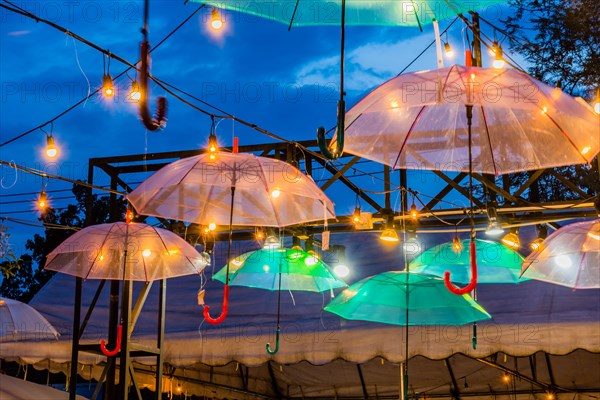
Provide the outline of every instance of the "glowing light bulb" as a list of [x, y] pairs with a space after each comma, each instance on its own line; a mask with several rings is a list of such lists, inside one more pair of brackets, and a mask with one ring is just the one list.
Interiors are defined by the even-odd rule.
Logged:
[[272, 198], [276, 198], [280, 197], [281, 191], [278, 189], [273, 189], [271, 192], [271, 196]]
[[317, 256], [313, 254], [309, 255], [311, 256], [306, 257], [304, 261], [306, 266], [310, 267], [315, 266], [318, 262], [319, 260]]
[[265, 238], [264, 232], [261, 230], [257, 230], [255, 236], [257, 240], [261, 240]]
[[97, 258], [100, 262], [104, 260], [104, 257], [101, 253]]
[[353, 223], [359, 223], [361, 219], [361, 211], [360, 207], [356, 207], [353, 214], [352, 219]]
[[47, 141], [46, 154], [49, 158], [53, 158], [57, 156], [58, 154], [58, 150], [56, 146], [52, 135], [48, 135], [50, 136], [47, 136]]
[[349, 267], [344, 264], [339, 264], [334, 267], [334, 272], [338, 277], [343, 278], [348, 276], [350, 272]]
[[505, 64], [505, 62], [503, 58], [503, 55], [502, 48], [498, 46], [495, 52], [495, 58], [493, 62], [493, 67], [496, 69], [500, 69], [504, 68]]
[[552, 393], [547, 393], [546, 398], [548, 400], [554, 400], [555, 398], [554, 394]]
[[510, 376], [505, 374], [506, 375], [503, 375], [502, 379], [504, 383], [506, 383], [510, 382]]
[[399, 103], [396, 101], [391, 101], [390, 103], [390, 107], [393, 108], [397, 108], [399, 107]]
[[131, 89], [130, 96], [131, 100], [135, 101], [139, 101], [141, 98], [141, 93], [137, 81], [133, 81], [131, 85]]
[[47, 195], [45, 189], [43, 189], [40, 194], [37, 203], [38, 209], [44, 211], [48, 204], [47, 199]]
[[380, 237], [381, 241], [392, 242], [399, 242], [399, 238], [396, 231], [393, 229], [385, 229], [382, 233]]
[[530, 243], [530, 249], [534, 252], [538, 252], [542, 250], [543, 248], [543, 243], [544, 239], [540, 238], [538, 238], [536, 239]]
[[546, 106], [545, 105], [542, 109], [542, 114], [546, 114], [548, 110]]
[[127, 210], [126, 213], [126, 223], [131, 223], [134, 217], [134, 214], [132, 210]]
[[264, 266], [263, 264], [263, 271], [266, 273], [268, 273], [270, 269], [270, 267], [269, 266], [265, 264]]
[[114, 86], [112, 78], [109, 74], [105, 74], [103, 77], [102, 82], [102, 89], [105, 96], [109, 98], [114, 96], [115, 93]]
[[209, 223], [208, 228], [211, 231], [217, 230], [216, 229], [217, 226], [216, 223], [212, 222], [214, 223]]
[[566, 255], [563, 254], [556, 256], [555, 261], [556, 263], [559, 267], [568, 268], [572, 266], [572, 261], [570, 257]]
[[598, 100], [594, 105], [594, 109], [597, 114], [600, 114], [600, 100]]
[[454, 57], [454, 53], [449, 43], [447, 42], [446, 41], [444, 45], [445, 51], [445, 53], [448, 58], [452, 58]]
[[508, 234], [504, 236], [501, 240], [502, 243], [508, 247], [515, 250], [519, 248], [520, 246], [520, 240], [517, 233], [513, 232], [509, 232]]
[[143, 250], [142, 253], [143, 257], [147, 258], [148, 257], [152, 254], [151, 250], [147, 249]]
[[586, 146], [581, 150], [581, 154], [584, 155], [588, 153], [591, 149], [591, 146]]
[[213, 9], [211, 15], [211, 27], [215, 30], [220, 30], [223, 26], [223, 22], [217, 9]]
[[419, 216], [419, 212], [417, 209], [415, 204], [412, 204], [410, 210], [410, 215], [412, 220], [415, 221], [417, 220]]
[[171, 256], [175, 255], [179, 253], [178, 249], [168, 249], [167, 252], [168, 255]]
[[463, 247], [461, 242], [458, 236], [455, 236], [453, 239], [452, 249], [456, 252], [458, 253], [458, 252], [462, 251]]
[[496, 54], [496, 52], [499, 47], [499, 45], [497, 41], [494, 41], [491, 48], [490, 47], [489, 53], [491, 56], [495, 56]]
[[219, 148], [218, 143], [217, 136], [213, 133], [212, 132], [209, 136], [208, 143], [208, 150], [210, 154], [209, 159], [211, 160], [215, 160], [216, 158], [216, 154]]

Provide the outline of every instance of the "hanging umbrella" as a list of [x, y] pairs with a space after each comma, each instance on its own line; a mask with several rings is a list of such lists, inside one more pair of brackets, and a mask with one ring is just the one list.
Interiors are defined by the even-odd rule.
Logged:
[[346, 24], [350, 25], [373, 26], [419, 26], [467, 12], [477, 8], [484, 8], [494, 4], [502, 2], [502, 0], [485, 0], [474, 3], [442, 0], [382, 1], [348, 0], [272, 0], [210, 1], [193, 0], [220, 8], [237, 11], [294, 26], [339, 26], [341, 21], [340, 15], [342, 6], [345, 2]]
[[37, 339], [57, 339], [59, 334], [55, 329], [39, 312], [29, 305], [16, 300], [0, 297], [0, 341], [17, 341]]
[[524, 260], [522, 269], [524, 278], [525, 277], [569, 287], [576, 289], [589, 289], [600, 288], [600, 219], [590, 221], [580, 222], [567, 225], [559, 229], [546, 238], [541, 246], [541, 250], [532, 253]]
[[[374, 90], [347, 112], [348, 125], [345, 134], [346, 152], [389, 165], [394, 168], [454, 171], [468, 171], [471, 194], [473, 172], [498, 174], [590, 162], [599, 151], [600, 139], [597, 134], [598, 117], [591, 108], [577, 101], [559, 89], [550, 87], [522, 73], [509, 69], [498, 70], [456, 65], [448, 68], [404, 74], [390, 80]], [[476, 287], [477, 279], [476, 252], [472, 196], [470, 196], [471, 236], [470, 248], [471, 260], [471, 280], [465, 288], [453, 287], [449, 273], [444, 276], [448, 289], [457, 294], [469, 293]]]
[[[470, 259], [469, 240], [461, 240], [461, 250], [455, 251], [453, 242], [445, 243], [434, 246], [419, 255], [410, 263], [409, 268], [410, 272], [423, 273], [443, 277], [446, 270], [450, 271], [453, 283], [468, 284], [470, 280]], [[521, 272], [521, 267], [524, 257], [517, 252], [500, 243], [486, 240], [475, 239], [477, 249], [478, 283], [518, 283]]]
[[[330, 271], [328, 266], [316, 256], [301, 250], [289, 249], [262, 249], [245, 253], [234, 259], [229, 263], [229, 284], [235, 286], [243, 286], [271, 290], [297, 290], [315, 292], [319, 292], [347, 286], [345, 282], [335, 277]], [[213, 276], [213, 278], [225, 283], [226, 268], [224, 267]], [[281, 275], [281, 285], [278, 284], [279, 275]]]
[[[429, 275], [411, 272], [395, 271], [389, 271], [366, 278], [352, 285], [343, 291], [326, 306], [325, 310], [336, 314], [346, 319], [370, 321], [396, 325], [405, 325], [408, 317], [408, 325], [462, 325], [476, 321], [492, 318], [483, 308], [468, 295], [456, 296], [448, 292], [445, 287], [442, 279]], [[410, 302], [406, 301], [407, 287], [409, 292]]]
[[[219, 152], [203, 154], [179, 160], [162, 168], [141, 184], [127, 197], [140, 214], [176, 219], [206, 225], [213, 223], [229, 226], [229, 238], [227, 260], [231, 260], [231, 249], [233, 225], [244, 226], [255, 226], [282, 227], [335, 217], [332, 203], [314, 181], [289, 164], [278, 160], [248, 154]], [[209, 305], [204, 305], [204, 317], [210, 324], [217, 324], [223, 321], [227, 315], [229, 287], [229, 264], [227, 265], [223, 301], [221, 315], [215, 319], [209, 315]]]
[[269, 342], [266, 346], [268, 354], [276, 354], [279, 348], [280, 334], [280, 301], [281, 291], [288, 290], [295, 290], [319, 292], [347, 286], [345, 282], [335, 277], [330, 271], [328, 266], [317, 257], [304, 251], [293, 249], [267, 248], [245, 253], [231, 261], [228, 266], [223, 268], [215, 274], [213, 278], [225, 283], [227, 282], [227, 269], [229, 269], [229, 285], [244, 286], [278, 291], [278, 303], [276, 337], [275, 347], [272, 351]]
[[89, 226], [70, 236], [48, 255], [45, 268], [51, 270], [87, 279], [99, 279], [141, 281], [146, 282], [192, 274], [199, 274], [207, 264], [206, 258], [199, 254], [189, 243], [170, 231], [140, 223], [118, 222]]
[[[170, 231], [140, 223], [116, 222], [89, 226], [70, 236], [49, 254], [44, 268], [86, 279], [101, 279], [146, 282], [187, 275], [201, 273], [208, 263], [207, 259], [196, 251], [189, 243]], [[101, 341], [100, 346], [105, 355], [114, 357], [120, 350], [123, 324], [129, 323], [122, 320], [117, 332], [116, 346], [115, 350], [107, 350], [105, 340]], [[122, 308], [127, 307], [126, 301], [122, 299]], [[124, 296], [126, 291], [125, 284], [123, 290]]]

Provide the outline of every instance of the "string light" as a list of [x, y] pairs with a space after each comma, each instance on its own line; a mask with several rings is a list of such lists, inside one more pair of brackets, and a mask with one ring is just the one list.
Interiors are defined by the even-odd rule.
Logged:
[[445, 42], [444, 45], [445, 53], [446, 57], [451, 58], [455, 57], [454, 56], [454, 53], [449, 43], [450, 42]]
[[547, 236], [547, 229], [545, 225], [538, 225], [537, 228], [538, 233], [538, 237], [533, 241], [530, 244], [530, 249], [534, 252], [538, 252], [542, 250], [544, 246], [543, 243], [545, 239]]
[[215, 8], [214, 7], [211, 13], [211, 27], [215, 30], [220, 30], [223, 26], [223, 21], [217, 9]]
[[353, 214], [352, 218], [352, 222], [355, 224], [359, 223], [361, 220], [361, 211], [360, 206], [357, 206], [354, 211]]
[[131, 85], [130, 99], [137, 102], [140, 101], [141, 97], [141, 94], [138, 82], [134, 80]]
[[102, 91], [104, 95], [108, 98], [110, 98], [114, 96], [115, 92], [114, 88], [114, 84], [112, 78], [109, 74], [104, 74], [102, 81]]
[[38, 198], [37, 205], [38, 209], [41, 211], [45, 211], [48, 205], [47, 194], [45, 188], [43, 188]]
[[126, 223], [129, 224], [131, 223], [134, 217], [134, 214], [132, 210], [128, 209], [126, 212]]
[[519, 249], [520, 245], [520, 240], [518, 235], [518, 231], [516, 228], [512, 228], [510, 232], [501, 239], [501, 242], [508, 247], [514, 250], [515, 250]]
[[493, 62], [493, 67], [496, 69], [501, 69], [505, 67], [505, 62], [503, 58], [503, 53], [502, 49], [499, 45], [495, 52], [495, 58]]
[[210, 223], [209, 223], [208, 227], [209, 231], [215, 231], [217, 226], [216, 223], [212, 222]]
[[271, 197], [274, 198], [279, 198], [281, 194], [281, 191], [278, 189], [276, 188], [271, 191]]
[[255, 236], [256, 240], [263, 240], [265, 238], [265, 234], [264, 233], [262, 230], [257, 228], [255, 232]]
[[55, 144], [54, 138], [53, 138], [52, 134], [48, 134], [50, 135], [47, 135], [47, 140], [46, 153], [47, 157], [52, 158], [56, 157], [58, 154], [58, 150]]
[[410, 215], [412, 220], [416, 222], [418, 220], [419, 216], [419, 212], [417, 209], [415, 204], [413, 203], [411, 206], [410, 211]]
[[338, 246], [334, 246], [334, 248], [337, 252], [338, 260], [337, 266], [336, 264], [334, 268], [334, 272], [338, 277], [343, 278], [348, 277], [350, 270], [346, 263], [346, 256], [345, 252], [346, 248], [340, 245]]
[[497, 213], [495, 207], [489, 207], [487, 211], [489, 220], [489, 223], [485, 231], [486, 235], [491, 236], [497, 236], [503, 233], [505, 231], [500, 224], [497, 219]]
[[594, 105], [594, 109], [597, 114], [600, 114], [600, 88], [598, 88], [596, 92], [596, 96]]
[[453, 239], [452, 249], [456, 252], [458, 253], [462, 251], [463, 247], [461, 242], [458, 236], [456, 234]]
[[504, 374], [502, 378], [503, 382], [505, 383], [509, 383], [510, 381], [510, 376], [506, 374]]
[[215, 126], [214, 116], [211, 116], [211, 124], [210, 133], [208, 141], [208, 143], [209, 159], [213, 161], [216, 160], [216, 153], [217, 153], [219, 149], [217, 137], [215, 133], [216, 125]]
[[494, 40], [492, 46], [489, 51], [489, 53], [491, 56], [495, 56], [496, 54], [496, 52], [499, 47], [498, 41], [496, 40]]

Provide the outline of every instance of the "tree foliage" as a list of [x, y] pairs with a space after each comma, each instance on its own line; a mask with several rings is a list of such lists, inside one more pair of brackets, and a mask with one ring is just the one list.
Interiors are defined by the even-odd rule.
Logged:
[[508, 17], [504, 22], [509, 34], [526, 40], [510, 41], [510, 48], [522, 55], [531, 65], [529, 72], [535, 77], [552, 85], [560, 84], [565, 92], [585, 96], [590, 100], [600, 85], [600, 26], [599, 22], [600, 8], [600, 1], [596, 0], [510, 0], [509, 3], [514, 11], [514, 15]]

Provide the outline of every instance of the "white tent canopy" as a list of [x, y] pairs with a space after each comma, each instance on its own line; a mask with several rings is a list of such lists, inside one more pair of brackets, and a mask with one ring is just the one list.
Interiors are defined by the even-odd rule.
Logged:
[[[280, 351], [272, 357], [265, 352], [265, 343], [273, 340], [276, 317], [276, 293], [257, 289], [232, 287], [228, 318], [220, 325], [213, 326], [202, 322], [202, 309], [195, 303], [200, 279], [192, 276], [169, 280], [164, 358], [172, 373], [165, 377], [165, 390], [181, 390], [220, 398], [285, 397], [348, 397], [361, 396], [397, 397], [399, 381], [398, 363], [406, 360], [404, 327], [357, 321], [347, 321], [321, 310], [331, 295], [299, 292], [282, 293], [282, 330]], [[429, 326], [409, 328], [409, 383], [411, 392], [419, 392], [428, 397], [448, 397], [459, 385], [462, 395], [487, 397], [491, 392], [525, 394], [542, 392], [551, 387], [600, 393], [598, 374], [600, 364], [600, 290], [573, 290], [541, 282], [531, 281], [517, 285], [478, 285], [478, 300], [492, 316], [492, 320], [479, 323], [477, 350], [471, 348], [472, 327]], [[74, 281], [72, 277], [56, 275], [31, 302], [63, 334], [57, 343], [5, 343], [0, 345], [1, 357], [56, 371], [66, 370], [70, 355], [70, 334], [73, 309]], [[348, 262], [353, 268], [349, 283], [386, 270], [400, 269], [400, 246], [383, 246], [374, 233], [333, 234], [333, 243], [346, 245]], [[153, 287], [133, 335], [133, 341], [151, 343], [156, 331], [157, 288]], [[108, 316], [108, 288], [104, 290], [83, 339], [96, 343], [107, 336]], [[81, 369], [82, 376], [99, 378], [104, 357], [81, 353], [80, 362], [89, 366]], [[152, 358], [135, 359], [139, 375], [137, 382], [152, 387]], [[222, 296], [222, 284], [209, 280], [205, 302], [217, 308]], [[98, 281], [85, 281], [84, 286], [83, 313], [90, 303], [98, 285]], [[513, 377], [520, 376], [509, 389], [502, 380], [503, 368], [510, 370]], [[215, 271], [223, 264], [223, 244], [218, 243], [215, 252], [217, 261]], [[236, 252], [241, 254], [257, 244], [239, 243]], [[450, 238], [436, 235], [436, 241], [421, 244], [425, 248]], [[420, 235], [419, 240], [433, 240], [433, 235]], [[210, 275], [211, 266], [204, 271]]]

